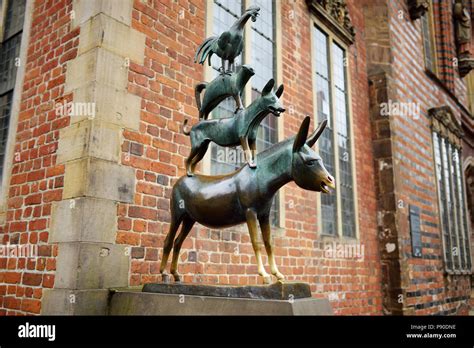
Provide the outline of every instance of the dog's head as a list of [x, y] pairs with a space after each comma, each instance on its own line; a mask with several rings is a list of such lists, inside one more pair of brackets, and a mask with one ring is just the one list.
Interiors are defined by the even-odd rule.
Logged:
[[278, 117], [279, 117], [281, 113], [285, 112], [285, 108], [282, 105], [279, 98], [280, 98], [284, 90], [284, 86], [280, 85], [276, 91], [273, 91], [273, 86], [274, 88], [275, 83], [274, 79], [270, 79], [265, 86], [262, 91], [261, 96], [254, 101], [259, 111], [266, 114], [270, 113]]

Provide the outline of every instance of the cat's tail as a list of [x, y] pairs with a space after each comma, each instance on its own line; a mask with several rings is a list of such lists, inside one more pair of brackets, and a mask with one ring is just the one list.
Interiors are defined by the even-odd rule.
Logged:
[[188, 125], [188, 119], [185, 119], [184, 122], [182, 130], [183, 133], [188, 136], [190, 135], [190, 130], [187, 125]]
[[206, 82], [200, 82], [202, 83], [198, 83], [195, 87], [195, 94], [196, 104], [199, 111], [199, 118], [201, 119], [203, 118], [202, 103], [201, 96], [201, 92], [206, 88], [207, 84]]

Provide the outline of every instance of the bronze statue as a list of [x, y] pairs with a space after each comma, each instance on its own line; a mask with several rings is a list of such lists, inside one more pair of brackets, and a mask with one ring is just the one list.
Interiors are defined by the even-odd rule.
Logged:
[[[241, 54], [243, 47], [243, 37], [244, 27], [250, 17], [254, 23], [257, 19], [260, 8], [256, 6], [250, 6], [238, 20], [233, 24], [229, 30], [222, 33], [219, 37], [213, 36], [208, 38], [199, 46], [195, 55], [194, 62], [197, 62], [200, 55], [199, 63], [202, 64], [208, 59], [209, 65], [211, 64], [211, 58], [214, 53], [222, 59], [222, 65], [220, 69], [221, 73], [230, 73], [236, 57]], [[228, 71], [225, 70], [225, 61], [228, 60]]]
[[[164, 243], [164, 249], [160, 267], [163, 280], [167, 280], [166, 266], [172, 247], [173, 253], [170, 271], [176, 282], [181, 280], [177, 269], [180, 248], [195, 222], [211, 228], [223, 228], [246, 222], [258, 265], [258, 272], [264, 279], [265, 284], [270, 282], [270, 277], [265, 271], [257, 241], [257, 220], [260, 226], [272, 274], [281, 280], [285, 277], [279, 271], [274, 258], [269, 217], [273, 198], [277, 191], [288, 182], [293, 181], [303, 189], [328, 193], [330, 187], [334, 188], [334, 179], [326, 170], [320, 157], [311, 149], [325, 128], [327, 122], [323, 121], [318, 128], [308, 137], [310, 117], [304, 119], [296, 136], [276, 144], [258, 155], [259, 166], [255, 169], [245, 165], [235, 172], [226, 175], [216, 176], [196, 175], [192, 177], [182, 176], [173, 187], [171, 201], [171, 220], [170, 229]], [[183, 225], [180, 234], [175, 238], [179, 225]]]
[[211, 141], [221, 146], [229, 147], [241, 145], [244, 151], [247, 162], [251, 168], [255, 168], [254, 155], [256, 148], [256, 142], [258, 127], [264, 118], [270, 113], [278, 117], [285, 110], [280, 103], [279, 99], [283, 92], [283, 85], [280, 85], [276, 92], [273, 92], [274, 80], [270, 79], [263, 89], [261, 94], [248, 108], [238, 111], [234, 117], [215, 119], [201, 121], [192, 127], [190, 131], [186, 130], [187, 119], [183, 128], [184, 134], [190, 135], [191, 141], [191, 152], [186, 162], [187, 175], [192, 176], [196, 165], [204, 156]]
[[[236, 112], [243, 109], [241, 94], [250, 78], [255, 74], [254, 70], [248, 65], [242, 65], [237, 73], [219, 75], [212, 81], [208, 83], [202, 82], [195, 86], [195, 94], [197, 107], [199, 111], [199, 120], [206, 120], [210, 112], [224, 100], [229, 97], [233, 97], [237, 105]], [[201, 93], [205, 88], [205, 93], [201, 103]]]

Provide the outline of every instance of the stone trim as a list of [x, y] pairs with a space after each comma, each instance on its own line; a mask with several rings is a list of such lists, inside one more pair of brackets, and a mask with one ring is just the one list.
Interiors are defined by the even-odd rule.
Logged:
[[347, 45], [354, 43], [355, 37], [355, 30], [352, 24], [347, 6], [345, 0], [305, 0], [310, 12], [338, 37]]
[[414, 20], [421, 18], [429, 9], [429, 1], [431, 0], [408, 0], [407, 2], [409, 14], [411, 19]]
[[136, 177], [134, 169], [120, 164], [120, 146], [124, 128], [139, 130], [141, 99], [127, 91], [130, 61], [143, 65], [145, 48], [145, 35], [131, 28], [133, 0], [101, 0], [87, 1], [73, 0], [73, 27], [80, 26], [78, 56], [67, 63], [65, 93], [72, 93], [72, 101], [75, 105], [87, 103], [89, 114], [71, 115], [71, 124], [60, 131], [57, 162], [65, 165], [63, 201], [53, 202], [49, 243], [58, 243], [57, 267], [54, 288], [46, 290], [43, 297], [42, 314], [106, 314], [110, 287], [127, 287], [129, 282], [130, 250], [128, 246], [115, 244], [117, 228], [117, 202], [133, 203]]
[[431, 117], [431, 126], [432, 130], [440, 135], [440, 136], [448, 139], [450, 143], [454, 145], [458, 148], [462, 148], [462, 140], [464, 133], [459, 122], [454, 115], [451, 108], [448, 106], [441, 106], [443, 107], [433, 108], [429, 109], [428, 112]]

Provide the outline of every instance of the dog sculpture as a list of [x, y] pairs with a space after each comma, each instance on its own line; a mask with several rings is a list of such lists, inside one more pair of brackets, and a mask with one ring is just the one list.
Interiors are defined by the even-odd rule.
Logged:
[[189, 156], [186, 161], [187, 176], [192, 176], [196, 165], [204, 156], [211, 141], [221, 146], [230, 147], [240, 145], [244, 151], [246, 160], [250, 167], [255, 168], [254, 155], [256, 148], [256, 141], [258, 128], [263, 119], [270, 113], [278, 117], [285, 110], [280, 103], [279, 99], [283, 92], [283, 84], [278, 88], [276, 92], [272, 92], [275, 83], [272, 78], [267, 83], [262, 91], [262, 95], [255, 100], [248, 108], [238, 111], [234, 117], [205, 120], [194, 125], [190, 131], [186, 130], [187, 119], [185, 122], [183, 129], [184, 134], [189, 135], [191, 139], [191, 151]]
[[[292, 180], [303, 189], [328, 193], [328, 187], [334, 188], [334, 179], [326, 170], [321, 158], [311, 149], [323, 131], [327, 122], [323, 121], [314, 133], [308, 138], [310, 118], [306, 116], [296, 136], [276, 144], [258, 155], [259, 166], [254, 170], [245, 165], [237, 171], [223, 176], [209, 176], [197, 175], [192, 177], [182, 176], [173, 187], [171, 198], [171, 222], [169, 231], [165, 240], [160, 269], [164, 281], [168, 280], [165, 269], [172, 248], [174, 249], [170, 271], [176, 282], [181, 280], [177, 269], [179, 254], [182, 244], [196, 222], [211, 228], [223, 228], [247, 222], [250, 237], [258, 265], [258, 273], [264, 278], [264, 282], [269, 283], [271, 279], [264, 269], [257, 239], [257, 221], [259, 222], [272, 274], [280, 280], [284, 280], [284, 275], [279, 272], [274, 256], [269, 217], [274, 195], [283, 186]], [[183, 225], [180, 234], [175, 238], [179, 225]]]
[[[243, 65], [237, 73], [220, 75], [212, 81], [208, 83], [202, 82], [196, 85], [195, 90], [196, 103], [199, 111], [199, 116], [200, 120], [206, 120], [210, 112], [216, 107], [225, 99], [229, 97], [233, 97], [237, 105], [236, 112], [244, 108], [243, 107], [241, 96], [242, 92], [250, 78], [255, 74], [254, 70], [248, 65]], [[201, 103], [201, 93], [205, 88], [205, 93]]]

